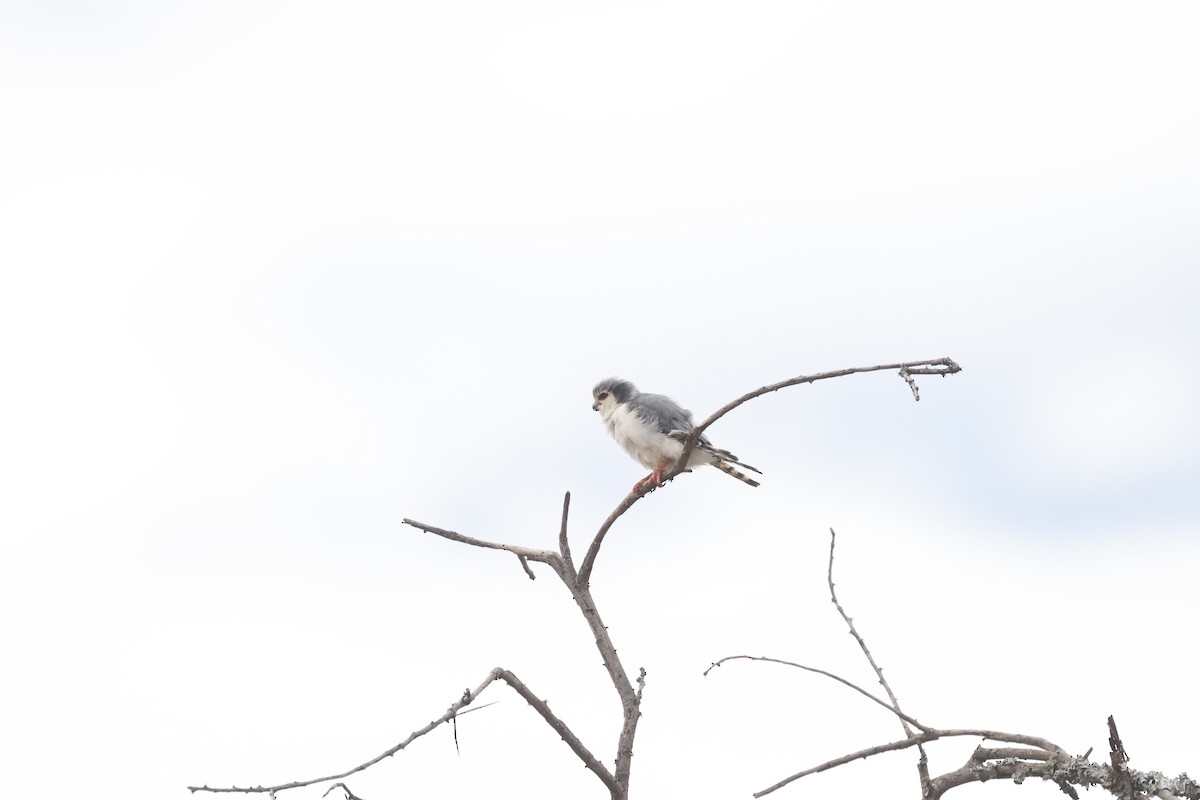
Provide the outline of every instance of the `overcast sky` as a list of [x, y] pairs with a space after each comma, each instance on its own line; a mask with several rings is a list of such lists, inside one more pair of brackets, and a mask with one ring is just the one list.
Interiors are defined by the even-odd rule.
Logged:
[[[874, 677], [827, 600], [828, 528], [838, 529], [838, 591], [908, 712], [929, 725], [1022, 731], [1104, 759], [1107, 715], [1115, 714], [1135, 768], [1200, 773], [1195, 653], [1200, 565], [1200, 322], [1200, 11], [1190, 2], [833, 3], [283, 3], [42, 3], [0, 2], [0, 637], [0, 770], [6, 797], [187, 798], [186, 785], [273, 784], [341, 771], [384, 751], [433, 719], [497, 665], [515, 671], [607, 762], [613, 761], [621, 709], [581, 617], [548, 569], [531, 583], [510, 556], [451, 543], [400, 525], [404, 517], [498, 541], [553, 547], [563, 493], [572, 491], [572, 540], [579, 551], [644, 471], [609, 440], [590, 406], [592, 384], [612, 374], [673, 397], [701, 416], [761, 384], [828, 369], [951, 356], [965, 371], [922, 381], [919, 404], [895, 374], [873, 373], [789, 389], [739, 408], [708, 433], [765, 474], [757, 490], [703, 468], [645, 499], [611, 531], [592, 588], [628, 670], [648, 670], [633, 776], [633, 797], [744, 798], [811, 764], [901, 736], [887, 712], [817, 675], [741, 661], [701, 677], [713, 659], [745, 652], [804, 662], [873, 687]], [[444, 727], [349, 784], [367, 798], [602, 798], [605, 791], [514, 692], [495, 684], [486, 709]], [[889, 754], [791, 785], [776, 797], [918, 795], [912, 756]], [[1061, 797], [1056, 786], [963, 787], [958, 796]], [[975, 741], [932, 749], [935, 773], [960, 767]], [[325, 786], [280, 795], [317, 799]]]

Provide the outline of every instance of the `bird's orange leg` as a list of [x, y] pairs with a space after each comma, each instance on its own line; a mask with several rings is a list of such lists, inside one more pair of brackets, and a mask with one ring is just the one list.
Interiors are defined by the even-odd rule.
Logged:
[[662, 464], [652, 471], [653, 472], [634, 485], [633, 493], [638, 493], [645, 485], [650, 484], [650, 488], [656, 488], [662, 485], [662, 474], [664, 470], [668, 465]]

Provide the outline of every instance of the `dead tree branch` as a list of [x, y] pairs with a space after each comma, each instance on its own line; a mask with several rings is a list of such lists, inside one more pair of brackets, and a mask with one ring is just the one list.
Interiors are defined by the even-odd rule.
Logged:
[[278, 792], [342, 779], [365, 770], [373, 765], [402, 751], [410, 744], [456, 716], [460, 709], [468, 705], [485, 689], [505, 671], [495, 668], [474, 691], [464, 692], [463, 696], [449, 707], [445, 714], [414, 732], [403, 741], [373, 758], [357, 766], [338, 774], [307, 780], [297, 781], [269, 786], [239, 787], [235, 786], [227, 787], [191, 786], [187, 787], [190, 792], [231, 793], [264, 793], [273, 795]]
[[[896, 696], [859, 632], [851, 619], [838, 600], [833, 575], [833, 569], [836, 540], [836, 533], [831, 526], [830, 531], [831, 535], [827, 574], [827, 582], [832, 602], [858, 644], [880, 683], [886, 691], [891, 702], [891, 707], [899, 717], [905, 734], [910, 737], [915, 734], [901, 710]], [[928, 759], [923, 744], [918, 744], [919, 759], [917, 764], [919, 780], [923, 795], [927, 793], [930, 783], [928, 768]], [[917, 400], [919, 400], [918, 390], [905, 368], [900, 373], [912, 388]]]
[[[1076, 787], [1099, 786], [1122, 800], [1148, 800], [1151, 796], [1165, 800], [1200, 800], [1200, 785], [1185, 774], [1171, 780], [1156, 772], [1141, 772], [1127, 768], [1128, 758], [1112, 717], [1108, 718], [1111, 765], [1088, 762], [1087, 755], [1075, 757], [1058, 745], [1042, 737], [984, 729], [940, 729], [927, 726], [901, 711], [897, 698], [851, 618], [838, 600], [833, 579], [833, 566], [836, 534], [832, 529], [827, 576], [831, 599], [888, 695], [890, 702], [886, 702], [846, 679], [827, 671], [775, 658], [744, 656], [729, 656], [714, 662], [704, 674], [729, 660], [744, 659], [784, 664], [829, 677], [851, 688], [892, 712], [900, 721], [907, 735], [905, 739], [877, 745], [837, 757], [794, 774], [754, 794], [756, 798], [770, 794], [798, 779], [876, 755], [917, 747], [922, 752], [918, 763], [923, 800], [940, 800], [949, 789], [969, 783], [1005, 778], [1019, 784], [1031, 776], [1055, 783], [1067, 796], [1080, 800]], [[975, 737], [1012, 746], [990, 747], [978, 746], [963, 766], [934, 778], [929, 777], [927, 757], [922, 746], [928, 743], [951, 737]]]
[[897, 699], [892, 689], [883, 675], [883, 670], [879, 667], [862, 637], [857, 630], [852, 620], [845, 611], [837, 598], [833, 575], [834, 552], [836, 543], [836, 532], [831, 528], [831, 536], [827, 575], [827, 580], [832, 602], [847, 625], [851, 634], [855, 639], [891, 701], [891, 709], [895, 711], [900, 720], [905, 733], [911, 736], [913, 732], [909, 726], [910, 718], [906, 717], [901, 710]]
[[[575, 567], [568, 538], [570, 494], [565, 494], [558, 536], [558, 552], [485, 540], [404, 518], [406, 525], [461, 544], [513, 553], [529, 579], [537, 578], [529, 562], [547, 563], [568, 589], [594, 636], [603, 663], [621, 703], [623, 720], [618, 738], [615, 769], [610, 772], [559, 717], [510, 671], [497, 667], [474, 692], [468, 691], [441, 716], [380, 755], [345, 772], [314, 779], [267, 786], [245, 787], [188, 786], [191, 792], [232, 793], [267, 793], [273, 798], [279, 791], [339, 780], [362, 771], [407, 747], [411, 742], [457, 716], [459, 711], [496, 679], [503, 680], [537, 710], [540, 715], [608, 789], [613, 800], [627, 800], [635, 737], [647, 672], [641, 668], [634, 688], [590, 593], [590, 578], [601, 546], [610, 528], [646, 493], [632, 493], [623, 499], [599, 528], [588, 549], [578, 572]], [[682, 455], [664, 481], [669, 481], [685, 470], [687, 459], [704, 431], [726, 414], [753, 398], [791, 386], [863, 372], [897, 369], [919, 400], [913, 375], [952, 375], [961, 368], [949, 358], [932, 360], [853, 368], [792, 378], [747, 393], [719, 409], [685, 435]], [[929, 739], [929, 730], [901, 712], [889, 687], [890, 705], [855, 685], [829, 673], [795, 664], [791, 665], [819, 672], [842, 682], [897, 714], [911, 735], [910, 723], [923, 732], [902, 743], [904, 747]], [[354, 797], [345, 783], [336, 783], [329, 789], [341, 788], [350, 800]]]
[[798, 779], [878, 754], [907, 749], [944, 738], [965, 737], [977, 737], [989, 740], [1018, 744], [1024, 744], [1040, 748], [1048, 753], [1047, 758], [1053, 755], [1063, 759], [1073, 758], [1052, 742], [1039, 737], [982, 729], [940, 729], [928, 728], [922, 732], [904, 739], [878, 745], [835, 758], [790, 776], [761, 791], [754, 793], [753, 797], [761, 797], [771, 793]]
[[1039, 749], [1011, 748], [985, 748], [980, 746], [962, 767], [932, 780], [927, 800], [938, 800], [951, 788], [973, 782], [983, 782], [996, 778], [1008, 778], [1019, 784], [1031, 776], [1055, 783], [1068, 796], [1078, 800], [1080, 796], [1075, 787], [1099, 787], [1118, 797], [1127, 800], [1148, 800], [1151, 796], [1169, 800], [1187, 798], [1194, 800], [1200, 799], [1200, 785], [1185, 774], [1170, 780], [1160, 773], [1132, 770], [1123, 764], [1121, 768], [1087, 761], [1087, 757], [1065, 757]]
[[344, 800], [363, 800], [363, 799], [354, 794], [345, 783], [339, 782], [329, 787], [321, 797], [326, 797], [336, 789], [342, 789], [345, 795]]
[[[484, 689], [497, 679], [504, 681], [532, 706], [580, 759], [610, 790], [616, 791], [615, 777], [582, 743], [564, 722], [553, 713], [546, 702], [538, 697], [512, 672], [503, 668], [495, 668], [473, 692], [469, 690], [440, 717], [419, 730], [413, 732], [408, 738], [372, 759], [342, 773], [307, 780], [290, 782], [271, 786], [229, 787], [189, 786], [190, 792], [229, 793], [265, 793], [271, 795], [283, 791], [342, 779], [363, 771], [377, 763], [398, 753], [414, 741], [443, 724], [476, 709], [460, 710], [477, 698]], [[334, 784], [330, 789], [341, 787], [352, 797], [345, 784]]]
[[846, 376], [853, 374], [896, 369], [912, 389], [915, 398], [919, 401], [919, 394], [911, 375], [950, 375], [961, 371], [961, 367], [951, 359], [947, 358], [851, 368], [792, 378], [762, 387], [746, 394], [725, 405], [689, 431], [684, 443], [684, 448], [674, 468], [663, 476], [664, 483], [681, 473], [700, 437], [708, 427], [725, 415], [748, 401], [765, 394], [772, 393], [791, 386]]
[[[634, 688], [598, 611], [587, 582], [576, 573], [569, 544], [568, 529], [570, 494], [566, 492], [558, 535], [559, 552], [520, 547], [487, 541], [406, 519], [405, 524], [451, 540], [474, 546], [516, 553], [528, 570], [527, 561], [548, 563], [569, 590], [591, 631], [605, 668], [621, 702], [623, 721], [618, 738], [615, 771], [610, 774], [591, 754], [567, 726], [551, 714], [549, 708], [518, 682], [507, 681], [536, 708], [546, 721], [568, 744], [576, 754], [604, 783], [613, 798], [623, 800], [627, 797], [633, 752], [632, 747], [640, 714], [640, 705], [645, 673], [643, 668], [638, 679], [638, 690]], [[590, 549], [587, 565], [596, 557]], [[592, 543], [595, 550], [600, 546], [598, 540]]]
[[579, 579], [583, 585], [588, 585], [593, 567], [604, 539], [614, 523], [640, 499], [646, 495], [631, 492], [618, 505], [601, 526], [589, 547], [579, 571]]
[[913, 718], [903, 713], [897, 708], [850, 681], [834, 673], [821, 669], [780, 659], [763, 656], [736, 655], [724, 657], [711, 664], [709, 668], [704, 670], [703, 675], [707, 676], [711, 670], [729, 661], [736, 660], [746, 660], [776, 663], [793, 667], [828, 677], [856, 691], [894, 714], [904, 723], [925, 731], [930, 730]]
[[483, 540], [461, 534], [405, 518], [401, 521], [405, 524], [450, 540], [481, 548], [501, 550], [514, 553], [518, 558], [530, 578], [535, 577], [526, 562], [530, 561], [545, 563], [551, 566], [557, 574], [562, 568], [562, 561], [560, 555], [552, 551], [529, 548]]

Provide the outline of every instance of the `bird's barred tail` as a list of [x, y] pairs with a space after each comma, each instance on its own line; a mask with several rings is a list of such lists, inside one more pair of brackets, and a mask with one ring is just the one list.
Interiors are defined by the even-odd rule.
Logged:
[[713, 460], [712, 465], [723, 472], [753, 487], [757, 487], [761, 484], [739, 471], [729, 464], [723, 461], [717, 460]]

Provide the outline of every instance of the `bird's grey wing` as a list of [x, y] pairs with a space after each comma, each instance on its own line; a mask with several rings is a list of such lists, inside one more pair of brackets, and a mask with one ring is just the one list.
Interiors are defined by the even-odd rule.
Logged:
[[655, 429], [664, 434], [674, 431], [688, 431], [694, 426], [690, 412], [684, 409], [668, 397], [661, 395], [640, 393], [627, 403], [637, 415]]
[[[694, 428], [691, 412], [684, 409], [667, 396], [642, 393], [631, 399], [629, 405], [641, 418], [665, 435], [676, 431], [685, 433]], [[706, 435], [700, 435], [698, 445], [709, 452], [720, 461], [733, 463], [757, 473], [762, 474], [760, 470], [741, 461], [729, 451], [715, 447]], [[682, 436], [672, 436], [676, 439], [682, 440]]]

